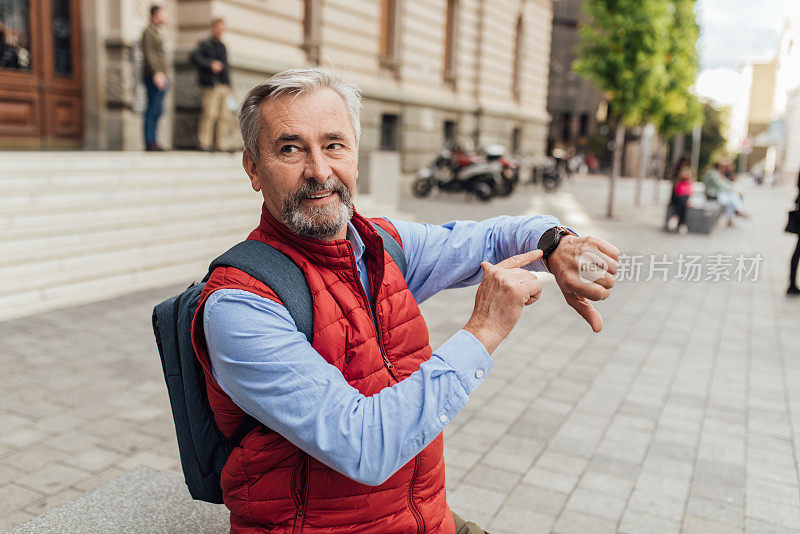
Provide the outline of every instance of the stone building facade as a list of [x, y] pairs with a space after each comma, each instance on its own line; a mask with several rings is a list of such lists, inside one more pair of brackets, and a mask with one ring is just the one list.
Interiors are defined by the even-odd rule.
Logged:
[[[528, 155], [540, 155], [545, 151], [548, 121], [546, 102], [553, 0], [165, 0], [159, 3], [168, 10], [169, 22], [165, 30], [173, 71], [169, 73], [172, 82], [159, 128], [159, 142], [165, 147], [194, 148], [199, 106], [199, 90], [188, 57], [197, 42], [207, 34], [211, 17], [225, 17], [228, 29], [225, 39], [229, 52], [233, 90], [239, 100], [255, 84], [274, 73], [287, 68], [315, 65], [333, 66], [362, 87], [364, 95], [362, 151], [399, 150], [403, 169], [408, 172], [427, 162], [435, 150], [446, 139], [480, 147], [495, 143]], [[141, 150], [142, 111], [144, 106], [139, 40], [151, 1], [64, 0], [72, 6], [74, 18], [79, 20], [82, 95], [81, 134], [73, 138], [74, 146], [92, 149]], [[43, 0], [12, 0], [25, 5]]]

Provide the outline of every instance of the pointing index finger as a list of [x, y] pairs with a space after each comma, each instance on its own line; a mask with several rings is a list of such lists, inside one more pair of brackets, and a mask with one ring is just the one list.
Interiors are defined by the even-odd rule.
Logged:
[[542, 250], [537, 249], [524, 253], [509, 257], [496, 264], [496, 267], [507, 268], [505, 269], [520, 268], [542, 258], [543, 254]]

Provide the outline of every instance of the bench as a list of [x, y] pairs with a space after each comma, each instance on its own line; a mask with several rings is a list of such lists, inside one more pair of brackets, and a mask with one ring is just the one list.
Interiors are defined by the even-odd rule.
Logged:
[[139, 533], [201, 534], [224, 534], [230, 530], [229, 512], [225, 506], [192, 500], [182, 477], [147, 467], [140, 467], [106, 483], [101, 486], [14, 528], [9, 534], [70, 533], [94, 534]]
[[[694, 195], [690, 198], [686, 216], [686, 224], [689, 231], [693, 233], [710, 234], [716, 226], [724, 210], [717, 200], [706, 199], [704, 195]], [[664, 229], [668, 231], [668, 224], [670, 219], [676, 214], [673, 206], [671, 203], [667, 205]]]

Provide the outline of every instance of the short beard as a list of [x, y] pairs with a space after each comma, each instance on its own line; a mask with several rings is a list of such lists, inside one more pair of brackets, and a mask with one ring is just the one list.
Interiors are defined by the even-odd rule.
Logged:
[[[321, 240], [330, 239], [346, 227], [347, 223], [353, 215], [352, 193], [338, 178], [331, 177], [321, 184], [313, 179], [309, 180], [297, 191], [285, 200], [283, 208], [283, 222], [286, 227], [298, 235], [312, 239]], [[323, 206], [316, 206], [304, 207], [302, 203], [303, 199], [325, 190], [330, 190], [339, 197], [339, 201]]]

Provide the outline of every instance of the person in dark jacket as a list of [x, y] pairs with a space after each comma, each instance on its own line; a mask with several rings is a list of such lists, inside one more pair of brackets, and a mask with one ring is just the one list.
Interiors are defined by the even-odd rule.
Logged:
[[193, 63], [197, 68], [198, 82], [202, 89], [202, 108], [198, 131], [198, 140], [199, 148], [205, 151], [222, 150], [226, 149], [225, 143], [230, 112], [228, 105], [228, 101], [232, 94], [229, 76], [229, 68], [226, 48], [221, 39], [226, 29], [225, 21], [221, 18], [212, 19], [210, 37], [200, 42], [191, 57]]
[[[800, 263], [800, 234], [798, 234], [798, 241], [795, 249], [790, 261], [790, 270], [789, 274], [790, 282], [787, 292], [788, 295], [800, 295], [800, 288], [798, 288], [797, 281], [798, 263]], [[800, 172], [798, 175], [798, 195], [795, 200], [796, 208], [800, 211]]]
[[144, 82], [147, 93], [147, 102], [144, 119], [144, 138], [146, 150], [151, 151], [159, 151], [163, 150], [157, 143], [156, 138], [157, 124], [163, 110], [163, 100], [168, 88], [167, 67], [167, 58], [161, 29], [167, 21], [167, 17], [165, 9], [157, 4], [150, 7], [150, 23], [144, 31], [142, 37], [142, 48], [144, 56]]

